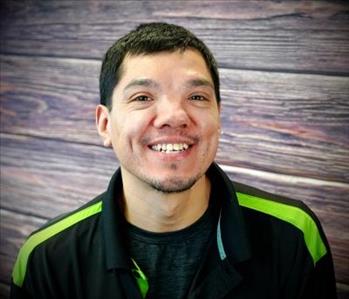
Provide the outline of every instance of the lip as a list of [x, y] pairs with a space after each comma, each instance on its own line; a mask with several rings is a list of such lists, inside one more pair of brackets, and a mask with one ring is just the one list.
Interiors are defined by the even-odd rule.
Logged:
[[190, 146], [194, 145], [198, 141], [194, 138], [181, 138], [176, 137], [172, 138], [165, 138], [155, 139], [148, 143], [147, 146], [150, 148], [155, 145], [160, 144], [186, 144]]
[[162, 161], [160, 162], [177, 162], [182, 161], [189, 157], [193, 151], [194, 145], [192, 145], [187, 149], [183, 151], [173, 152], [170, 153], [155, 151], [150, 148], [148, 148], [150, 155], [153, 157], [152, 160], [154, 159], [155, 163]]
[[[194, 138], [186, 138], [180, 137], [176, 136], [178, 137], [171, 137], [161, 138], [150, 140], [152, 141], [147, 144], [147, 147], [153, 157], [156, 157], [156, 159], [166, 162], [180, 161], [188, 157], [191, 153], [197, 142], [198, 141]], [[187, 144], [189, 147], [185, 150], [168, 153], [160, 151], [156, 151], [152, 149], [152, 146], [157, 145], [159, 144]]]

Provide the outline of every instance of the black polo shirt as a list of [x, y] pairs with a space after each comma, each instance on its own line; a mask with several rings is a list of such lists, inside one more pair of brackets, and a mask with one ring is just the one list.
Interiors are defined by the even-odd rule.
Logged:
[[[217, 165], [213, 164], [208, 171], [212, 186], [211, 199], [216, 200], [219, 208], [216, 233], [205, 256], [192, 282], [186, 298], [218, 299], [243, 298], [336, 298], [335, 283], [332, 260], [329, 247], [318, 220], [308, 208], [299, 202], [281, 198], [231, 182]], [[122, 187], [120, 169], [112, 177], [107, 191], [79, 209], [51, 221], [30, 236], [20, 250], [13, 272], [11, 290], [11, 298], [60, 298], [105, 298], [127, 298], [138, 299], [145, 298], [148, 286], [146, 277], [127, 251], [124, 230], [127, 226], [124, 219], [120, 202]]]

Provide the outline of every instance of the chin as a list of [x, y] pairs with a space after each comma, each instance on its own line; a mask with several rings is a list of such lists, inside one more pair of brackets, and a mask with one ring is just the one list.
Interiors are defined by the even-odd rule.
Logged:
[[152, 180], [148, 182], [151, 187], [156, 190], [160, 192], [167, 193], [178, 193], [186, 191], [192, 188], [193, 186], [198, 180], [201, 176], [196, 177], [187, 179], [173, 178], [164, 181], [156, 180]]

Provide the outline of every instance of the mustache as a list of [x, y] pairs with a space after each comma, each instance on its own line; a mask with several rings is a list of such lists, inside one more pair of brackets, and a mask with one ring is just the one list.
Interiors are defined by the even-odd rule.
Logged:
[[145, 136], [141, 139], [141, 143], [145, 145], [147, 145], [155, 142], [158, 140], [166, 139], [170, 138], [173, 139], [177, 139], [183, 142], [191, 144], [194, 144], [199, 142], [200, 138], [199, 136], [195, 134], [191, 134], [187, 132], [170, 130], [166, 130], [159, 133], [159, 132], [153, 135], [151, 134]]

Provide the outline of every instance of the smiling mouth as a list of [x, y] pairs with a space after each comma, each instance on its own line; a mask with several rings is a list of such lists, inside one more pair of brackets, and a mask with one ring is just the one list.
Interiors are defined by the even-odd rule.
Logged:
[[182, 152], [190, 148], [190, 145], [189, 145], [185, 143], [173, 143], [168, 144], [157, 144], [153, 145], [150, 147], [153, 151], [165, 153], [175, 153]]

